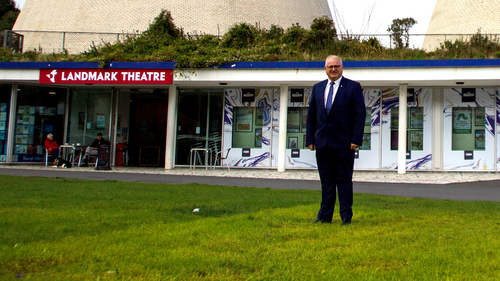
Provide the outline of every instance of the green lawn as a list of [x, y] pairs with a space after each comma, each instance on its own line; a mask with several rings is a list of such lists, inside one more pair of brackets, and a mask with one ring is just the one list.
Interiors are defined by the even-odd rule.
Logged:
[[[391, 197], [355, 193], [353, 225], [342, 227], [337, 210], [333, 224], [312, 224], [319, 207], [320, 191], [280, 190], [200, 185], [178, 185], [63, 179], [0, 176], [0, 280], [97, 280], [491, 280], [500, 278], [500, 202], [470, 202]], [[191, 212], [199, 207], [200, 213]]]

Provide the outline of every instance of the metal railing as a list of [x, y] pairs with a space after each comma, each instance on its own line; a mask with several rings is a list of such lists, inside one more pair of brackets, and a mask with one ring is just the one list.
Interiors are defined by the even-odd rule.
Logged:
[[[95, 32], [76, 32], [54, 31], [38, 31], [17, 30], [11, 31], [0, 32], [0, 38], [5, 46], [19, 52], [33, 51], [39, 53], [61, 53], [66, 52], [70, 54], [77, 54], [90, 50], [93, 46], [98, 47], [118, 42], [122, 42], [128, 38], [140, 36], [140, 33], [117, 33]], [[407, 43], [404, 38], [403, 40], [408, 49], [421, 49], [427, 51], [433, 51], [440, 48], [445, 41], [455, 42], [456, 41], [467, 42], [479, 34], [410, 34]], [[337, 34], [338, 40], [357, 40], [362, 41], [376, 38], [380, 45], [386, 48], [393, 48], [397, 45], [392, 35], [388, 34], [377, 34], [350, 35]], [[499, 43], [500, 34], [480, 34], [483, 38], [487, 38], [492, 42]], [[184, 35], [187, 37], [194, 37], [197, 35]]]
[[15, 32], [24, 36], [23, 48], [24, 52], [29, 51], [33, 51], [39, 53], [60, 53], [67, 52], [71, 54], [77, 54], [85, 51], [89, 51], [93, 46], [97, 47], [118, 42], [122, 42], [130, 37], [136, 37], [141, 34], [119, 33], [95, 32], [76, 32], [54, 31], [38, 31], [16, 30]]
[[2, 45], [4, 49], [9, 49], [14, 51], [15, 52], [22, 53], [23, 51], [23, 42], [24, 36], [21, 34], [19, 34], [10, 30], [5, 30], [1, 32], [0, 33], [0, 42], [2, 42]]

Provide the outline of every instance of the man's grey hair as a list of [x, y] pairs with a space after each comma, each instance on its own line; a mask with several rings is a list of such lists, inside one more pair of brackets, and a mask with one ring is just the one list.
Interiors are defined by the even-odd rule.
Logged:
[[343, 65], [342, 59], [338, 56], [336, 55], [331, 55], [327, 57], [325, 61], [325, 67], [329, 59], [330, 60], [332, 58], [336, 58], [340, 61], [340, 65]]
[[47, 138], [53, 137], [53, 135], [54, 134], [51, 133], [47, 134]]

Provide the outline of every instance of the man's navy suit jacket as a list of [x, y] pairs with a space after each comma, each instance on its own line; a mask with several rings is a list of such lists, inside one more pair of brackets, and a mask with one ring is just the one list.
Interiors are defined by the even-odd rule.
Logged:
[[334, 149], [350, 149], [351, 143], [361, 145], [363, 136], [366, 112], [362, 88], [358, 82], [342, 77], [339, 87], [329, 114], [326, 113], [324, 97], [325, 87], [330, 83], [328, 79], [314, 85], [310, 101], [308, 112], [306, 142], [306, 146], [315, 145], [317, 150], [327, 146]]

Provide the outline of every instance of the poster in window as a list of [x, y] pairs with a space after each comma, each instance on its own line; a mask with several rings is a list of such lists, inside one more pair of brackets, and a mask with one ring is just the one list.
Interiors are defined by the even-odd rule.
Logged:
[[28, 146], [26, 145], [18, 144], [20, 145], [16, 145], [16, 154], [26, 154], [27, 151], [28, 153]]
[[30, 133], [30, 126], [28, 125], [23, 125], [22, 128], [22, 134], [26, 134], [26, 135]]
[[422, 107], [419, 107], [415, 108], [411, 108], [410, 111], [410, 128], [415, 129], [423, 129], [423, 109]]
[[18, 106], [18, 114], [22, 114], [21, 115], [25, 114], [25, 106], [20, 106], [22, 105]]
[[255, 129], [255, 147], [262, 147], [262, 129]]
[[7, 121], [7, 112], [0, 112], [0, 121]]
[[478, 126], [484, 126], [486, 122], [485, 117], [485, 110], [484, 108], [480, 108], [476, 107], [475, 110], [475, 125]]
[[423, 150], [423, 131], [419, 130], [415, 131], [411, 131], [410, 134], [411, 150]]
[[485, 149], [485, 130], [475, 130], [475, 149]]
[[1, 103], [0, 106], [0, 112], [6, 112], [7, 110], [7, 103]]
[[365, 126], [371, 126], [371, 108], [369, 107], [367, 107], [366, 110], [365, 122]]
[[288, 148], [291, 149], [297, 149], [298, 147], [298, 137], [289, 137], [288, 140]]
[[293, 133], [297, 133], [300, 132], [300, 114], [301, 116], [300, 108], [288, 108], [287, 125], [287, 132]]
[[236, 121], [235, 123], [237, 132], [251, 132], [252, 130], [253, 118], [253, 108], [245, 108], [241, 107], [239, 108], [235, 108], [236, 116]]
[[86, 116], [85, 112], [79, 112], [78, 119], [78, 130], [84, 130], [85, 128], [85, 116]]
[[399, 126], [399, 108], [395, 107], [394, 106], [391, 110], [391, 128], [398, 128]]
[[362, 144], [360, 148], [360, 150], [371, 150], [371, 133], [364, 133], [363, 135]]
[[303, 109], [302, 107], [302, 122], [301, 126], [302, 124], [301, 132], [304, 133], [307, 131], [307, 120], [308, 112], [308, 108], [304, 107]]
[[458, 134], [470, 134], [471, 132], [471, 126], [472, 108], [453, 108], [453, 133]]
[[263, 124], [263, 116], [264, 110], [263, 112], [263, 107], [257, 107], [256, 110], [255, 122], [255, 126], [262, 126]]
[[5, 140], [5, 131], [0, 131], [0, 140]]
[[104, 129], [105, 127], [105, 115], [103, 114], [97, 114], [97, 118], [96, 129]]
[[6, 122], [0, 122], [0, 129], [1, 131], [5, 130], [6, 126]]
[[26, 125], [29, 124], [30, 118], [30, 116], [28, 115], [23, 115], [23, 123], [21, 123]]

